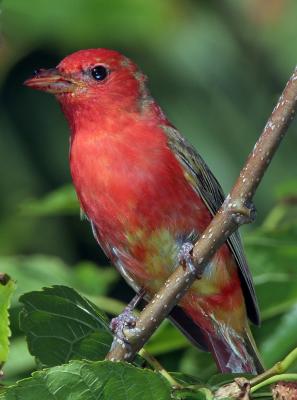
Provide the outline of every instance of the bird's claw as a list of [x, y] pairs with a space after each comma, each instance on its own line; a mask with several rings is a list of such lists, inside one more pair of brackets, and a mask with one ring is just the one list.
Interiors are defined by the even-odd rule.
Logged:
[[193, 262], [192, 252], [194, 245], [190, 242], [186, 242], [184, 243], [183, 243], [179, 251], [178, 256], [178, 260], [180, 264], [185, 266], [190, 272], [196, 274], [196, 270], [195, 266]]
[[137, 320], [137, 318], [133, 313], [133, 311], [130, 306], [127, 306], [121, 314], [111, 320], [110, 327], [111, 330], [114, 334], [117, 339], [126, 342], [125, 330], [127, 329], [131, 329], [135, 328]]
[[129, 330], [136, 329], [137, 317], [133, 313], [133, 311], [145, 294], [145, 289], [141, 288], [139, 292], [137, 293], [124, 310], [120, 315], [112, 319], [110, 325], [111, 331], [115, 334], [114, 340], [120, 341], [124, 344], [128, 345], [129, 344], [125, 334], [125, 331]]

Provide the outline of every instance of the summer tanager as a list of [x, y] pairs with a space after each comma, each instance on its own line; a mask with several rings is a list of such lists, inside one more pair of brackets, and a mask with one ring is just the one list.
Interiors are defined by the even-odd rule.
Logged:
[[[185, 244], [194, 243], [207, 226], [225, 198], [221, 187], [201, 157], [165, 116], [160, 107], [151, 96], [146, 85], [147, 78], [131, 60], [115, 51], [106, 49], [91, 49], [76, 52], [63, 59], [56, 68], [36, 71], [36, 75], [25, 82], [26, 86], [52, 93], [56, 96], [69, 123], [71, 132], [70, 147], [70, 169], [81, 208], [91, 223], [95, 237], [106, 254], [130, 285], [137, 291], [145, 290], [147, 300], [160, 288], [179, 263], [180, 252]], [[248, 323], [248, 317], [254, 324], [259, 324], [259, 312], [252, 280], [243, 251], [239, 236], [236, 232], [217, 252], [206, 268], [201, 279], [197, 280], [170, 315], [171, 319], [193, 343], [206, 350], [211, 351], [221, 372], [241, 372], [258, 373], [262, 368]]]

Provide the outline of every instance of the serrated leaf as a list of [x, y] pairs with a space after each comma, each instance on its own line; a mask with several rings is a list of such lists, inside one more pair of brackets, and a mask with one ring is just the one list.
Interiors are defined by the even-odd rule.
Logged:
[[170, 400], [170, 388], [168, 383], [158, 374], [146, 369], [140, 369], [125, 363], [115, 363], [107, 361], [91, 362], [73, 361], [68, 364], [37, 372], [34, 373], [31, 378], [20, 381], [14, 386], [8, 388], [4, 393], [0, 394], [0, 400], [7, 400], [46, 400], [130, 400]]
[[26, 335], [30, 353], [36, 357], [38, 362], [45, 366], [53, 366], [65, 363], [72, 359], [83, 359], [96, 360], [104, 358], [110, 347], [112, 341], [112, 337], [106, 317], [96, 306], [86, 299], [78, 294], [75, 290], [64, 286], [55, 286], [51, 288], [46, 288], [38, 292], [31, 292], [21, 296], [20, 300], [24, 305], [24, 309], [21, 313], [20, 318], [20, 326]]
[[9, 338], [11, 333], [9, 326], [9, 316], [8, 311], [12, 294], [15, 288], [15, 284], [13, 280], [6, 274], [0, 272], [0, 369], [3, 364], [7, 361], [9, 349]]

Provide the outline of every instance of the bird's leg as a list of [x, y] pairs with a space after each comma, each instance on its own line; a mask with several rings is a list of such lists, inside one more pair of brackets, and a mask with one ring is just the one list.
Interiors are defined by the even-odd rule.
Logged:
[[139, 293], [137, 293], [125, 308], [121, 314], [111, 320], [110, 326], [111, 330], [115, 335], [118, 340], [126, 341], [124, 329], [132, 329], [136, 326], [137, 317], [132, 313], [141, 300], [145, 294], [145, 290], [141, 289]]
[[178, 253], [178, 261], [181, 265], [185, 265], [185, 267], [187, 267], [191, 273], [196, 273], [196, 269], [193, 262], [192, 252], [194, 245], [190, 242], [186, 242], [184, 243], [183, 243]]

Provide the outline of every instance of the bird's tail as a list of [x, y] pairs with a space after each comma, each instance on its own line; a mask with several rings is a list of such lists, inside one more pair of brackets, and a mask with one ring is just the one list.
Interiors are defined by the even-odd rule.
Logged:
[[262, 373], [264, 369], [260, 359], [258, 351], [249, 327], [247, 325], [243, 334], [239, 334], [228, 326], [224, 331], [225, 332], [219, 331], [214, 335], [206, 332], [208, 347], [213, 355], [220, 371], [224, 373], [246, 373], [257, 374]]
[[201, 349], [212, 353], [219, 370], [224, 373], [245, 373], [258, 374], [263, 372], [263, 368], [258, 351], [247, 321], [244, 328], [239, 333], [229, 325], [212, 318], [212, 329], [208, 330], [204, 329], [198, 324], [177, 305], [169, 316], [170, 320], [183, 332], [194, 345]]

